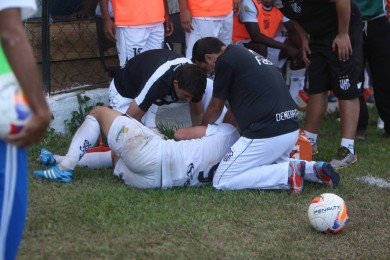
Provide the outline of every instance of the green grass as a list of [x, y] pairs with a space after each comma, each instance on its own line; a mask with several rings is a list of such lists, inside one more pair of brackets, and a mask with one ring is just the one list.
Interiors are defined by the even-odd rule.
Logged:
[[[164, 190], [139, 190], [127, 187], [108, 170], [76, 169], [73, 184], [62, 184], [39, 181], [31, 177], [30, 182], [28, 219], [18, 259], [131, 259], [135, 258], [170, 259], [174, 258], [209, 259], [276, 259], [280, 258], [329, 259], [353, 258], [364, 259], [388, 259], [390, 255], [390, 190], [366, 185], [357, 181], [357, 177], [371, 175], [390, 180], [390, 138], [383, 138], [381, 130], [375, 129], [376, 115], [372, 108], [367, 141], [357, 141], [358, 163], [340, 171], [342, 179], [338, 188], [334, 190], [317, 184], [307, 183], [304, 194], [298, 197], [290, 197], [286, 191], [263, 191], [255, 190], [233, 191], [216, 191], [211, 187]], [[333, 192], [344, 198], [349, 208], [350, 220], [345, 230], [335, 236], [316, 233], [311, 227], [307, 218], [307, 209], [312, 198], [324, 192]], [[323, 123], [318, 141], [320, 154], [313, 159], [330, 161], [339, 144], [339, 126], [334, 115], [328, 115]], [[41, 168], [34, 160], [39, 146], [44, 146], [61, 154], [65, 154], [70, 138], [54, 137], [50, 133], [41, 144], [30, 148], [30, 177], [32, 171]]]

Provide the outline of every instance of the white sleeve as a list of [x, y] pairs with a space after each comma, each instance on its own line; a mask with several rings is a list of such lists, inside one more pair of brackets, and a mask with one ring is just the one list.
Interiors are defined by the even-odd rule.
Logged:
[[0, 11], [5, 9], [12, 8], [20, 8], [21, 10], [21, 15], [22, 19], [26, 19], [31, 16], [37, 11], [37, 7], [36, 2], [35, 0], [1, 0], [0, 3]]
[[256, 7], [252, 1], [253, 0], [243, 0], [241, 3], [241, 9], [239, 15], [240, 21], [243, 22], [253, 22], [257, 23], [258, 22], [257, 17], [258, 12]]
[[284, 16], [283, 15], [282, 22], [283, 23], [285, 23], [290, 21], [290, 19]]
[[208, 124], [207, 127], [206, 131], [205, 136], [209, 136], [213, 135], [217, 132], [218, 128], [218, 125], [210, 124]]

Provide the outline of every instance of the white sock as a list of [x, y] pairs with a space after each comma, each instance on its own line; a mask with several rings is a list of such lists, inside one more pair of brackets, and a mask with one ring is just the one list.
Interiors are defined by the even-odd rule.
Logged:
[[341, 146], [343, 146], [347, 148], [348, 148], [349, 151], [353, 154], [355, 154], [354, 145], [354, 139], [352, 139], [342, 138], [341, 141]]
[[[112, 168], [113, 166], [111, 154], [111, 151], [107, 151], [105, 152], [98, 152], [86, 153], [80, 160], [77, 164], [77, 166], [82, 167], [87, 167], [93, 169]], [[57, 163], [61, 163], [65, 157], [66, 156], [54, 155], [54, 159], [55, 158]]]
[[294, 101], [297, 99], [299, 91], [304, 88], [303, 87], [305, 82], [305, 74], [306, 70], [304, 67], [303, 69], [295, 70], [291, 70], [290, 81], [290, 85], [289, 89], [291, 97], [295, 100]]
[[75, 134], [69, 147], [67, 155], [65, 157], [59, 165], [59, 169], [62, 171], [69, 170], [73, 170], [81, 158], [82, 158], [89, 148], [95, 144], [99, 137], [100, 131], [100, 127], [98, 121], [93, 116], [87, 115], [84, 121]]
[[304, 131], [307, 137], [310, 141], [312, 146], [316, 143], [318, 134], [316, 134], [309, 132], [305, 130]]

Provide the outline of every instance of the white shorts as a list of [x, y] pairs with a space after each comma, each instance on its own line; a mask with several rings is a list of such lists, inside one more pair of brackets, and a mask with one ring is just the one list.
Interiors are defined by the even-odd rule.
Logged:
[[161, 144], [164, 140], [155, 134], [154, 132], [134, 119], [126, 116], [118, 116], [113, 122], [108, 133], [107, 140], [111, 150], [117, 154], [121, 158], [117, 163], [114, 170], [114, 175], [122, 178], [127, 185], [139, 188], [152, 188], [161, 187]]
[[206, 37], [215, 37], [222, 41], [226, 46], [230, 44], [232, 39], [233, 17], [233, 12], [225, 16], [219, 17], [192, 17], [192, 25], [194, 30], [189, 33], [186, 32], [186, 57], [191, 59], [193, 46], [197, 40]]
[[[122, 113], [125, 114], [130, 105], [133, 101], [134, 100], [130, 98], [126, 98], [120, 95], [116, 89], [114, 82], [114, 80], [112, 80], [109, 87], [109, 104], [113, 109]], [[153, 104], [144, 115], [141, 119], [141, 122], [146, 126], [150, 128], [156, 128], [156, 115], [158, 110], [158, 106]]]
[[164, 27], [163, 23], [154, 23], [156, 24], [141, 26], [130, 26], [132, 27], [118, 26], [116, 28], [116, 44], [120, 65], [122, 68], [128, 60], [142, 52], [153, 49], [162, 49], [164, 41]]
[[[247, 188], [272, 187], [280, 185], [280, 182], [274, 183], [275, 179], [270, 178], [262, 179], [255, 179], [252, 174], [260, 174], [260, 171], [253, 171], [253, 169], [262, 166], [264, 170], [267, 166], [276, 165], [268, 168], [273, 168], [272, 172], [276, 179], [284, 181], [284, 189], [287, 184], [288, 169], [289, 155], [298, 140], [299, 130], [275, 137], [260, 139], [250, 139], [242, 137], [232, 146], [230, 150], [223, 158], [218, 167], [213, 180], [213, 186], [218, 189], [234, 189]], [[276, 174], [275, 171], [283, 169]], [[256, 183], [256, 181], [261, 181], [261, 183]]]

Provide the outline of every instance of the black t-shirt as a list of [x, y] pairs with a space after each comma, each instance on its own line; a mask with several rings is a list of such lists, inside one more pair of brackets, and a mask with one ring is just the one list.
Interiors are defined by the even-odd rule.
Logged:
[[[328, 0], [275, 0], [274, 5], [288, 18], [297, 21], [310, 36], [312, 38], [317, 38], [334, 39], [338, 32], [338, 18], [335, 3]], [[360, 14], [355, 4], [351, 1], [351, 19], [356, 20], [360, 20]]]
[[296, 105], [291, 96], [284, 80], [277, 68], [268, 60], [254, 52], [240, 46], [229, 45], [221, 56], [218, 57], [215, 66], [215, 76], [213, 96], [224, 100], [228, 100], [237, 123], [243, 136], [252, 139], [267, 138], [276, 136], [294, 131], [299, 128]]
[[146, 112], [152, 104], [161, 105], [173, 103], [178, 101], [173, 85], [174, 73], [177, 68], [182, 65], [191, 62], [190, 60], [172, 51], [164, 49], [157, 49], [143, 52], [128, 61], [125, 66], [116, 73], [114, 79], [114, 83], [117, 91], [123, 97], [135, 99], [140, 109]]

